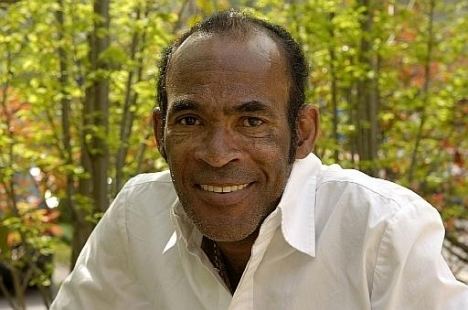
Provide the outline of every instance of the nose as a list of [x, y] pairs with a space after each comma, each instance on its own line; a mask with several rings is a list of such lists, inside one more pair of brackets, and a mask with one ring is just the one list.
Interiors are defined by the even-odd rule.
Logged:
[[214, 128], [205, 134], [200, 145], [195, 152], [196, 159], [203, 161], [209, 165], [217, 168], [222, 167], [233, 161], [240, 159], [240, 153], [235, 141], [233, 134], [227, 128], [221, 127]]

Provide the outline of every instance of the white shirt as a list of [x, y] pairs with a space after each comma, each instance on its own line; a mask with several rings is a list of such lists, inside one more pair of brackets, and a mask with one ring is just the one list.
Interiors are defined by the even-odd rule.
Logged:
[[444, 231], [440, 217], [436, 210], [413, 192], [390, 182], [369, 177], [355, 170], [345, 170], [336, 165], [325, 166], [312, 154], [305, 159], [296, 161], [279, 205], [262, 224], [259, 235], [252, 249], [251, 257], [235, 292], [232, 296], [200, 247], [202, 236], [185, 214], [176, 195], [168, 172], [140, 175], [130, 180], [119, 194], [88, 240], [73, 271], [63, 284], [51, 309], [176, 309], [229, 309], [234, 310], [273, 309], [360, 309], [468, 309], [468, 288], [454, 278], [441, 254]]

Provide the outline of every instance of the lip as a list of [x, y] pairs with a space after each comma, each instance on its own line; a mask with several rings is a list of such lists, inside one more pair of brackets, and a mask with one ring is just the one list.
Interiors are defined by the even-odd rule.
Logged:
[[[252, 182], [243, 184], [248, 184], [245, 188], [232, 192], [219, 193], [207, 191], [202, 189], [198, 183], [195, 187], [197, 195], [202, 201], [211, 205], [228, 206], [237, 204], [241, 202], [245, 197], [249, 195], [255, 182]], [[229, 184], [221, 184], [223, 185], [218, 184], [215, 186], [229, 186], [238, 185], [242, 183], [231, 183]]]

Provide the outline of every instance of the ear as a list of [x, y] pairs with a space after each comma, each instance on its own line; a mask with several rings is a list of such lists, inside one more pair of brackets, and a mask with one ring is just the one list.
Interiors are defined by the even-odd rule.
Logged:
[[318, 108], [311, 105], [305, 105], [299, 113], [297, 127], [297, 140], [296, 159], [302, 159], [312, 152], [318, 135], [319, 129], [319, 113]]
[[158, 107], [153, 110], [152, 116], [153, 122], [153, 131], [156, 141], [157, 147], [160, 153], [165, 160], [166, 156], [164, 144], [164, 124], [161, 111], [160, 111], [159, 107]]

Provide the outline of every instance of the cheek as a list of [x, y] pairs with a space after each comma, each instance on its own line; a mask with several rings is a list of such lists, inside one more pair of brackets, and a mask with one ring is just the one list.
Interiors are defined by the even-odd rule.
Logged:
[[[262, 154], [264, 156], [269, 157], [273, 160], [281, 160], [282, 157], [287, 157], [291, 143], [289, 134], [286, 134], [290, 131], [281, 132], [283, 131], [277, 129], [273, 129], [268, 132], [268, 134], [260, 138], [249, 139], [249, 141], [245, 141], [245, 144], [250, 152], [257, 153], [258, 155]], [[278, 164], [278, 162], [271, 162], [271, 164]]]
[[185, 147], [185, 144], [187, 144], [187, 141], [194, 141], [193, 138], [195, 138], [199, 135], [197, 131], [183, 130], [166, 127], [165, 132], [165, 141], [168, 146], [170, 145], [179, 146]]
[[192, 152], [189, 148], [190, 146], [182, 139], [174, 138], [168, 135], [165, 145], [166, 159], [172, 175], [173, 175], [173, 179], [180, 180], [181, 176], [184, 175], [184, 171], [188, 168], [193, 161], [188, 158]]
[[250, 154], [250, 158], [254, 161], [257, 166], [262, 167], [268, 183], [275, 184], [270, 186], [280, 187], [283, 186], [290, 170], [289, 159], [290, 138], [289, 135], [277, 134], [272, 134], [265, 138], [250, 140], [243, 152]]
[[164, 143], [166, 151], [167, 159], [172, 158], [175, 160], [179, 159], [185, 156], [190, 155], [190, 153], [198, 143], [196, 140], [197, 135], [185, 132], [179, 132], [168, 129], [166, 129]]

